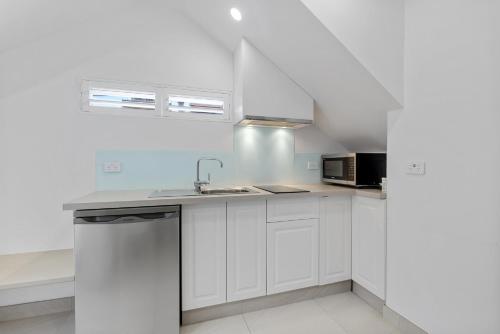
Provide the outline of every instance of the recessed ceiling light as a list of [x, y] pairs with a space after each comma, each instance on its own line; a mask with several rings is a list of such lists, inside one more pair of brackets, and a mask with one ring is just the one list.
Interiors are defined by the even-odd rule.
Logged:
[[233, 19], [237, 21], [241, 21], [242, 19], [242, 15], [239, 9], [235, 8], [231, 8], [230, 11], [230, 13]]

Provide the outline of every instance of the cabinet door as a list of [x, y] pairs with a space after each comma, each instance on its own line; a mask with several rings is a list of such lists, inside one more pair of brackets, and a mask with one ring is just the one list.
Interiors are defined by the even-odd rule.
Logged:
[[335, 196], [333, 197], [325, 197], [320, 199], [320, 231], [319, 276], [319, 280], [320, 284], [326, 284], [338, 282], [351, 279], [351, 196]]
[[318, 281], [318, 227], [319, 223], [318, 219], [310, 219], [306, 220], [301, 220], [267, 224], [267, 294], [272, 294], [317, 285]]
[[181, 223], [182, 239], [182, 310], [188, 310], [222, 303], [226, 302], [226, 203], [220, 203], [196, 205], [186, 205], [182, 207], [182, 219]]
[[229, 202], [227, 208], [227, 302], [257, 297], [266, 295], [266, 200], [258, 200], [256, 201], [247, 201]]
[[385, 289], [386, 235], [386, 201], [384, 200], [354, 196], [352, 206], [352, 279], [359, 284], [380, 298], [385, 300]]

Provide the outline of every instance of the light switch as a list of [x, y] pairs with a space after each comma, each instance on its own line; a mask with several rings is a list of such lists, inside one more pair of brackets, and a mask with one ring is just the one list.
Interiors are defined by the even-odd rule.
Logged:
[[407, 168], [406, 173], [410, 175], [424, 175], [425, 173], [425, 162], [423, 161], [409, 161], [407, 164]]
[[121, 162], [117, 162], [115, 161], [113, 162], [104, 162], [103, 165], [103, 171], [106, 173], [120, 173], [121, 171]]
[[307, 169], [310, 170], [318, 170], [319, 168], [318, 162], [316, 161], [308, 161], [307, 165]]

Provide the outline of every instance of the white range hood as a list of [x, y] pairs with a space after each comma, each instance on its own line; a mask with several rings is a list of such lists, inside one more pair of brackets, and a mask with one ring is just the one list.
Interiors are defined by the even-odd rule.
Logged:
[[245, 115], [247, 116], [243, 116], [243, 119], [239, 121], [238, 125], [245, 126], [255, 126], [274, 127], [296, 129], [301, 128], [312, 124], [312, 120], [283, 118], [254, 116]]
[[295, 129], [313, 124], [313, 115], [314, 101], [307, 93], [271, 61], [245, 39], [243, 39], [234, 54], [235, 73], [234, 110], [237, 124], [241, 126], [263, 126]]

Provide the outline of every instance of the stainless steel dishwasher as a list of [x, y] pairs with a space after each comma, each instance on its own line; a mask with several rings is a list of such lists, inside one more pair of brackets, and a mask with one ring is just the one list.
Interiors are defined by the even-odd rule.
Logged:
[[75, 240], [75, 334], [179, 334], [180, 320], [180, 208], [176, 206], [149, 207], [76, 211], [74, 215]]

